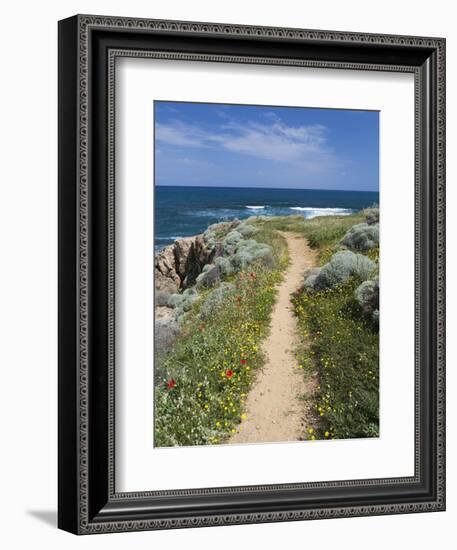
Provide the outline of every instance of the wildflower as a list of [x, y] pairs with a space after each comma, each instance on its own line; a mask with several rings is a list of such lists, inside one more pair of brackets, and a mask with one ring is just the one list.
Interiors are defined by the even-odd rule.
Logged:
[[242, 365], [245, 365], [247, 361], [245, 359], [241, 359], [240, 362]]
[[247, 419], [247, 415], [245, 414], [241, 414], [241, 418], [242, 420], [246, 420]]
[[330, 434], [329, 433], [327, 430], [324, 434], [325, 437], [328, 438]]
[[228, 378], [230, 379], [234, 374], [234, 372], [230, 369], [228, 369], [225, 373], [227, 377]]
[[168, 380], [167, 385], [167, 389], [171, 390], [172, 389], [176, 386], [176, 381], [172, 378]]

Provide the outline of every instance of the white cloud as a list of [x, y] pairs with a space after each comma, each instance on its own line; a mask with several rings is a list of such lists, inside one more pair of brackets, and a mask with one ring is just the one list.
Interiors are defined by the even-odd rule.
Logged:
[[159, 143], [184, 147], [220, 149], [272, 161], [296, 164], [311, 169], [322, 170], [324, 164], [326, 169], [342, 164], [328, 145], [328, 131], [326, 127], [319, 124], [299, 126], [290, 126], [284, 123], [277, 115], [268, 117], [271, 122], [263, 124], [258, 122], [250, 121], [243, 124], [232, 122], [225, 122], [216, 129], [206, 129], [197, 125], [186, 124], [178, 120], [171, 121], [166, 124], [157, 123], [156, 128], [156, 137]]

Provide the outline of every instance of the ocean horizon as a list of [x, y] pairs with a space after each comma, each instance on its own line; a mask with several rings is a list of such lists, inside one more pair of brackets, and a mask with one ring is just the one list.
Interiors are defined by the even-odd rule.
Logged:
[[307, 218], [334, 215], [348, 215], [354, 212], [379, 203], [379, 193], [375, 191], [353, 191], [280, 188], [242, 187], [216, 187], [155, 185], [155, 247], [156, 251], [180, 238], [194, 235], [204, 232], [209, 225], [222, 221], [237, 218], [241, 220], [254, 215], [274, 216], [301, 215]]

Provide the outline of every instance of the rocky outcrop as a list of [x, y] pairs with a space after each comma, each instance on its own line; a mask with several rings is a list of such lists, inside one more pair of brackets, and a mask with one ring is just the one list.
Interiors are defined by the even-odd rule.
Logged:
[[166, 293], [175, 293], [180, 288], [181, 280], [176, 270], [174, 249], [174, 245], [167, 246], [158, 253], [155, 258], [155, 288], [156, 292], [160, 291]]
[[212, 262], [216, 254], [216, 249], [207, 247], [202, 234], [197, 236], [184, 238], [177, 240], [172, 244], [167, 246], [158, 253], [155, 258], [155, 288], [157, 292], [175, 293], [179, 290], [192, 286], [205, 265]]

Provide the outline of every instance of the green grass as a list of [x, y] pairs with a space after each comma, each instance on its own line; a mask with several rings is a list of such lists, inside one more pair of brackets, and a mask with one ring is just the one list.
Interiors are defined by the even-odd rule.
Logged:
[[299, 319], [300, 333], [308, 345], [301, 358], [306, 370], [317, 370], [319, 383], [315, 397], [315, 412], [320, 421], [318, 430], [309, 429], [308, 437], [320, 439], [331, 438], [341, 438], [374, 437], [379, 435], [379, 364], [378, 331], [376, 326], [364, 317], [354, 297], [354, 290], [360, 282], [351, 280], [334, 289], [312, 294], [303, 292], [295, 298], [295, 311]]
[[[379, 334], [377, 325], [364, 316], [354, 296], [354, 292], [360, 281], [352, 279], [334, 289], [315, 293], [303, 290], [295, 298], [294, 303], [301, 333], [300, 357], [302, 365], [307, 372], [317, 371], [319, 383], [314, 398], [314, 409], [319, 420], [317, 429], [310, 426], [306, 436], [310, 439], [373, 437], [379, 436]], [[302, 232], [311, 246], [319, 251], [318, 260], [320, 265], [325, 264], [340, 247], [340, 242], [347, 230], [354, 225], [365, 220], [363, 214], [359, 213], [349, 216], [338, 216], [315, 218], [304, 222]], [[379, 247], [366, 253], [371, 260], [379, 261]]]
[[349, 228], [356, 224], [361, 223], [365, 219], [362, 213], [357, 213], [347, 216], [323, 216], [304, 220], [302, 216], [283, 216], [260, 220], [255, 223], [256, 227], [268, 228], [272, 230], [288, 231], [302, 234], [308, 241], [311, 247], [319, 250], [319, 264], [326, 263]]
[[[239, 273], [231, 279], [236, 287], [227, 297], [223, 304], [212, 312], [211, 317], [203, 323], [198, 318], [198, 304], [188, 317], [182, 335], [174, 349], [165, 359], [163, 367], [168, 375], [155, 390], [155, 446], [218, 444], [236, 430], [241, 419], [245, 399], [255, 373], [263, 365], [263, 358], [260, 352], [260, 345], [267, 331], [276, 294], [275, 286], [281, 279], [281, 269], [270, 270], [260, 265], [252, 265], [248, 271]], [[168, 388], [166, 383], [172, 379], [175, 383], [174, 387]]]
[[[269, 244], [273, 250], [274, 266], [268, 267], [258, 262], [227, 279], [235, 286], [220, 306], [213, 309], [209, 318], [203, 323], [199, 317], [199, 309], [211, 290], [205, 291], [186, 318], [181, 336], [174, 348], [162, 361], [161, 368], [166, 374], [155, 390], [155, 446], [165, 446], [215, 444], [222, 442], [237, 430], [243, 414], [245, 400], [256, 372], [263, 365], [264, 359], [260, 351], [261, 343], [269, 327], [271, 313], [276, 297], [276, 287], [288, 262], [287, 246], [284, 238], [271, 227], [261, 227], [253, 237], [259, 242]], [[172, 379], [175, 385], [169, 389], [168, 384]]]
[[[260, 263], [252, 264], [246, 270], [228, 277], [235, 287], [203, 323], [199, 316], [199, 309], [211, 290], [204, 291], [184, 320], [182, 332], [175, 346], [161, 362], [164, 375], [155, 387], [155, 446], [218, 444], [224, 441], [239, 428], [247, 396], [256, 373], [264, 363], [261, 346], [269, 328], [271, 313], [276, 297], [276, 288], [288, 263], [288, 252], [284, 237], [278, 231], [300, 232], [319, 253], [319, 264], [325, 263], [339, 246], [340, 240], [351, 226], [364, 220], [360, 213], [349, 216], [333, 216], [305, 220], [300, 215], [249, 221], [258, 229], [252, 238], [261, 243], [269, 244], [273, 250], [274, 265], [268, 267]], [[307, 371], [318, 371], [319, 385], [314, 398], [319, 427], [306, 434], [313, 439], [378, 436], [378, 395], [379, 383], [377, 327], [364, 317], [354, 297], [357, 281], [351, 280], [335, 289], [313, 294], [302, 291], [295, 297], [294, 304], [302, 337], [297, 348], [300, 361]], [[369, 252], [370, 258], [377, 260], [380, 252], [376, 249]]]

